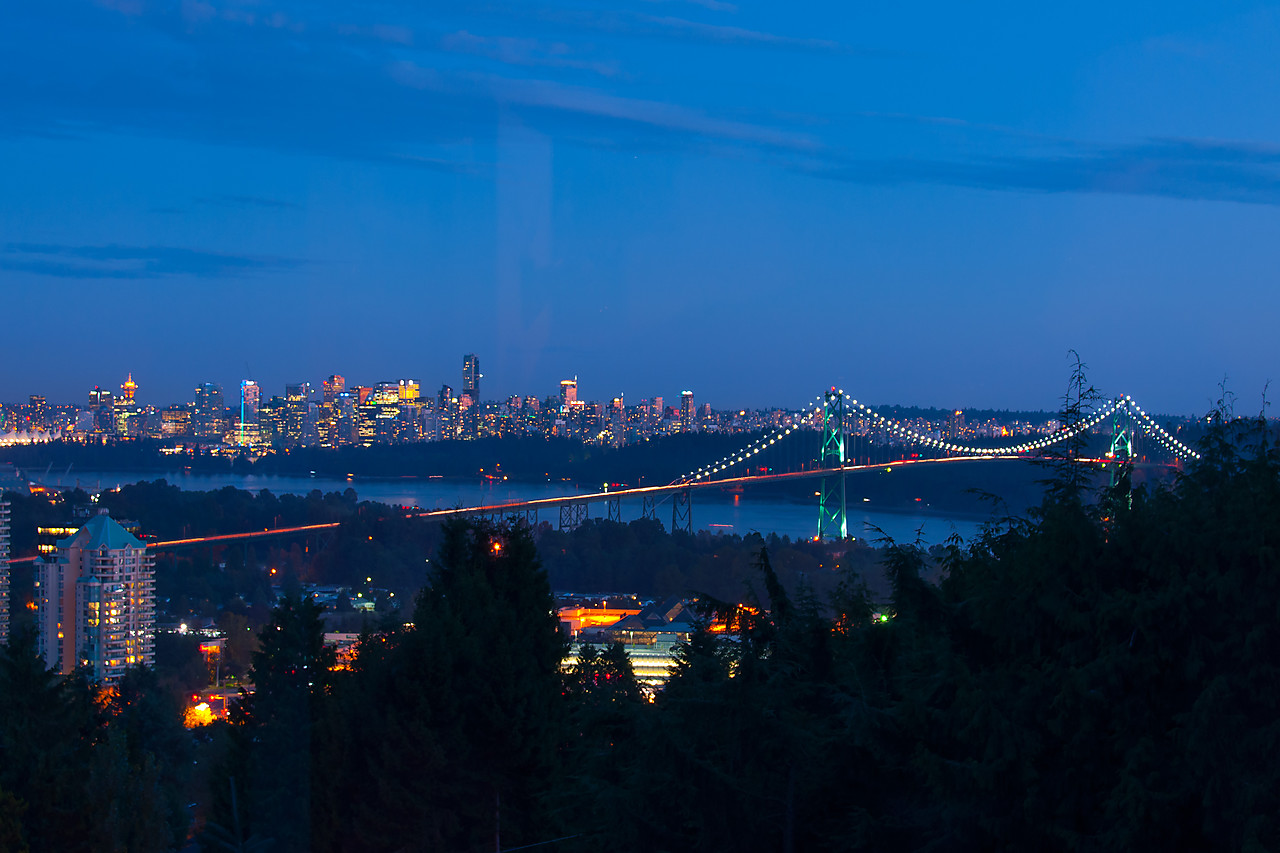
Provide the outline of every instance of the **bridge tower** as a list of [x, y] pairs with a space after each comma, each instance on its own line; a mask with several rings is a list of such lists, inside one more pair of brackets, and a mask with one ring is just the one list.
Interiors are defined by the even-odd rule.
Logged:
[[1110, 478], [1110, 485], [1114, 489], [1118, 483], [1125, 467], [1131, 465], [1134, 459], [1134, 421], [1128, 405], [1118, 406], [1112, 416], [1112, 437], [1106, 457], [1113, 462]]
[[844, 394], [833, 388], [825, 394], [823, 408], [823, 434], [820, 461], [821, 468], [839, 468], [838, 474], [834, 471], [821, 479], [817, 538], [821, 540], [829, 538], [847, 539], [846, 495], [844, 466], [846, 457]]

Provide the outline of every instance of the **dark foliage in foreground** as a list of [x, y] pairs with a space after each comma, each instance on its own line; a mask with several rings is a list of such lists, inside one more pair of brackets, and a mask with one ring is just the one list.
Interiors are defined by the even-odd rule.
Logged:
[[[273, 615], [252, 666], [259, 692], [241, 707], [219, 770], [210, 777], [211, 819], [202, 836], [206, 850], [481, 850], [548, 842], [552, 850], [676, 851], [711, 847], [750, 850], [1265, 850], [1280, 843], [1280, 768], [1272, 759], [1280, 727], [1280, 457], [1261, 421], [1220, 424], [1204, 444], [1204, 457], [1169, 490], [1087, 494], [1070, 478], [1058, 477], [1033, 517], [993, 526], [976, 542], [946, 549], [941, 583], [924, 580], [930, 557], [908, 543], [887, 551], [891, 603], [873, 606], [856, 574], [822, 598], [799, 579], [783, 582], [767, 547], [757, 552], [757, 607], [720, 606], [738, 627], [737, 637], [695, 632], [666, 687], [647, 702], [620, 647], [587, 650], [566, 673], [545, 573], [526, 529], [459, 523], [447, 527], [411, 627], [368, 632], [350, 669], [329, 671], [314, 607], [292, 600]], [[103, 713], [74, 682], [40, 676], [19, 644], [8, 651], [0, 694], [0, 840], [18, 838], [34, 849], [87, 849], [86, 833], [113, 832], [117, 849], [153, 849], [166, 830], [162, 779], [178, 753], [142, 728], [95, 723]], [[81, 773], [96, 774], [138, 806], [119, 824], [118, 799], [93, 800]]]

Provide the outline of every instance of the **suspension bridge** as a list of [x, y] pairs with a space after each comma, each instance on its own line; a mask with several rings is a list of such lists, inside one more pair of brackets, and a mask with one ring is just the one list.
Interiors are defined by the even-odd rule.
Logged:
[[[814, 479], [819, 480], [816, 534], [818, 540], [848, 538], [846, 476], [857, 472], [907, 466], [952, 466], [980, 460], [1025, 460], [1064, 455], [1057, 448], [1078, 448], [1086, 437], [1109, 425], [1109, 448], [1101, 455], [1069, 454], [1073, 462], [1084, 465], [1112, 464], [1112, 472], [1135, 461], [1135, 439], [1140, 435], [1154, 441], [1175, 466], [1201, 455], [1163, 428], [1128, 394], [1109, 399], [1074, 424], [1063, 424], [1047, 435], [1004, 443], [968, 443], [919, 430], [905, 423], [887, 417], [839, 389], [833, 388], [819, 395], [797, 414], [789, 415], [779, 427], [716, 461], [687, 472], [664, 485], [633, 487], [513, 502], [408, 512], [408, 518], [439, 519], [462, 516], [538, 524], [540, 511], [556, 511], [560, 529], [574, 529], [587, 519], [590, 504], [604, 504], [608, 520], [622, 521], [621, 501], [641, 499], [643, 517], [656, 519], [659, 507], [671, 500], [672, 530], [692, 531], [692, 498], [695, 491]], [[324, 523], [147, 543], [149, 548], [163, 550], [219, 545], [262, 539], [317, 534], [337, 528], [341, 522]], [[798, 436], [822, 437], [814, 466], [792, 471], [752, 468], [753, 461], [782, 444], [803, 442]], [[915, 451], [911, 456], [884, 462], [860, 462], [849, 453], [851, 436]]]

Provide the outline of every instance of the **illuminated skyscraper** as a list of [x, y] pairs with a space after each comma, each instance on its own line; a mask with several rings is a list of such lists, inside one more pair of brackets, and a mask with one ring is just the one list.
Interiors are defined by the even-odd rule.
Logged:
[[330, 441], [334, 447], [350, 445], [356, 442], [358, 437], [359, 409], [359, 394], [352, 391], [342, 391], [337, 393], [332, 404], [331, 414], [333, 425]]
[[256, 423], [261, 402], [261, 387], [254, 380], [245, 380], [241, 381], [241, 406], [240, 419], [241, 423]]
[[220, 438], [223, 432], [222, 425], [225, 415], [225, 409], [222, 385], [215, 383], [203, 383], [195, 388], [195, 397], [191, 423], [194, 436], [201, 438]]
[[6, 502], [0, 501], [0, 645], [7, 644], [9, 635], [10, 593], [9, 545], [9, 506]]
[[324, 403], [333, 403], [338, 395], [345, 390], [345, 379], [340, 375], [335, 374], [329, 376], [323, 383], [322, 387]]
[[66, 675], [79, 666], [86, 667], [92, 680], [109, 683], [118, 680], [130, 666], [154, 664], [154, 555], [147, 552], [143, 543], [109, 517], [103, 509], [68, 538], [58, 541], [56, 552], [37, 560], [35, 589], [39, 624], [38, 649], [48, 667]]
[[680, 423], [680, 432], [688, 432], [692, 430], [696, 422], [693, 395], [692, 391], [686, 390], [681, 392]]
[[261, 399], [261, 387], [253, 380], [245, 379], [240, 384], [240, 405], [239, 422], [237, 428], [237, 444], [242, 447], [252, 443], [259, 434], [257, 427]]
[[337, 417], [337, 397], [345, 391], [345, 379], [340, 375], [332, 374], [322, 383], [322, 401], [319, 406], [318, 413], [318, 434], [319, 442], [322, 447], [334, 447], [342, 443], [338, 436]]
[[447, 385], [443, 385], [438, 393], [435, 414], [435, 440], [442, 440], [457, 438], [458, 400], [453, 395], [453, 389]]
[[309, 383], [301, 383], [285, 384], [285, 396], [287, 407], [285, 430], [286, 443], [290, 445], [296, 445], [302, 442], [307, 419], [309, 404]]
[[420, 396], [420, 385], [416, 380], [408, 379], [403, 379], [399, 381], [399, 400], [402, 402], [416, 402]]
[[98, 435], [115, 433], [114, 396], [112, 392], [95, 386], [89, 393], [89, 409], [93, 414], [93, 432]]
[[566, 409], [574, 406], [577, 402], [577, 378], [570, 380], [562, 380], [560, 383], [560, 404], [562, 409]]
[[48, 413], [46, 397], [38, 395], [30, 395], [29, 400], [28, 411], [27, 415], [29, 422], [29, 428], [35, 430], [43, 430], [47, 428], [48, 424]]
[[480, 402], [480, 380], [483, 376], [480, 372], [478, 356], [473, 353], [464, 354], [463, 365], [463, 380], [462, 393], [471, 397], [472, 402]]

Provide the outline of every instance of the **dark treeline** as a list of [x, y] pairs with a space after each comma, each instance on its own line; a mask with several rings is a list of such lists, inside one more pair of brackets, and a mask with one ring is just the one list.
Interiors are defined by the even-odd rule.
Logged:
[[[780, 571], [782, 553], [804, 553], [795, 543], [741, 540], [755, 555], [752, 608], [702, 600], [737, 628], [733, 636], [699, 631], [681, 648], [670, 682], [648, 702], [618, 646], [588, 651], [564, 673], [549, 580], [530, 530], [464, 523], [445, 526], [409, 628], [388, 624], [366, 634], [350, 667], [335, 671], [321, 641], [320, 609], [292, 598], [273, 611], [251, 665], [257, 691], [239, 706], [234, 725], [215, 726], [202, 760], [200, 842], [206, 850], [485, 850], [540, 844], [555, 850], [671, 851], [713, 848], [756, 850], [1264, 850], [1280, 840], [1280, 768], [1269, 757], [1280, 734], [1280, 573], [1280, 449], [1255, 420], [1218, 427], [1203, 444], [1204, 458], [1168, 489], [1110, 487], [1095, 495], [1070, 466], [1055, 472], [1043, 502], [1027, 517], [992, 526], [979, 540], [929, 554], [905, 542], [885, 552], [889, 602], [876, 608], [851, 559], [830, 594], [815, 593], [814, 570]], [[105, 849], [80, 833], [113, 831], [117, 849], [160, 850], [164, 810], [148, 780], [178, 753], [140, 737], [136, 749], [96, 718], [77, 682], [34, 676], [31, 649], [19, 642], [7, 650], [0, 689], [0, 839], [22, 839], [33, 849]], [[113, 765], [137, 812], [117, 818], [121, 794], [87, 801], [85, 780], [56, 768], [97, 766]], [[580, 546], [626, 536], [619, 547], [654, 548], [644, 527], [592, 525]], [[27, 771], [44, 752], [63, 757], [45, 773]], [[31, 681], [44, 686], [40, 702], [26, 699]], [[936, 561], [943, 573], [936, 584], [925, 579]]]

